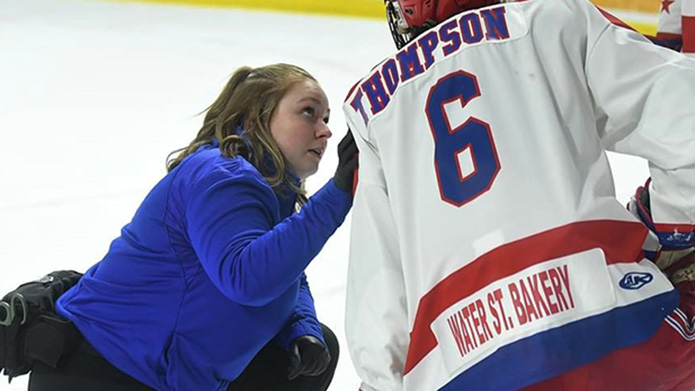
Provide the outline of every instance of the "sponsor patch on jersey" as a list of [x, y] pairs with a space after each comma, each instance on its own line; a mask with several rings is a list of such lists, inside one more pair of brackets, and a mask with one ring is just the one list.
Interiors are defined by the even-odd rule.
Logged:
[[455, 304], [437, 318], [431, 326], [445, 359], [449, 373], [460, 372], [474, 365], [501, 347], [542, 331], [561, 326], [599, 312], [611, 306], [616, 300], [610, 277], [602, 251], [595, 249], [538, 264], [494, 283]]

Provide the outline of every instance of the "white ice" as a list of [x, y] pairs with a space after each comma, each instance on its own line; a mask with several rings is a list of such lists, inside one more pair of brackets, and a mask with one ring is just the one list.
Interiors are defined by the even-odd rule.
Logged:
[[[336, 164], [335, 147], [346, 129], [341, 111], [342, 100], [353, 83], [394, 49], [386, 23], [356, 19], [207, 8], [68, 0], [0, 0], [0, 296], [21, 283], [58, 269], [84, 270], [100, 259], [153, 184], [163, 176], [167, 153], [186, 144], [196, 133], [203, 119], [198, 114], [214, 100], [229, 75], [239, 66], [286, 62], [300, 65], [315, 75], [328, 93], [332, 109], [331, 124], [334, 134], [320, 170], [307, 184], [310, 192], [319, 188], [333, 173]], [[309, 267], [308, 273], [320, 319], [336, 331], [343, 349], [331, 391], [357, 391], [359, 382], [345, 348], [343, 317], [348, 245], [349, 218]], [[645, 161], [611, 154], [619, 200], [625, 201], [648, 175]], [[0, 377], [0, 391], [26, 390], [27, 375], [8, 384]]]

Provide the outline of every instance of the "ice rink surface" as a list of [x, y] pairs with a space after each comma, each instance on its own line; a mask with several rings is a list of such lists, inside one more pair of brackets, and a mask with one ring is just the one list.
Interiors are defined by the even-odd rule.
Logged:
[[[217, 96], [226, 80], [239, 65], [259, 66], [279, 62], [296, 63], [315, 75], [327, 92], [332, 109], [331, 126], [334, 134], [319, 172], [307, 182], [310, 194], [332, 177], [337, 161], [335, 147], [346, 131], [341, 105], [349, 88], [384, 57], [395, 51], [388, 28], [384, 22], [343, 18], [177, 6], [66, 0], [0, 0], [0, 219], [0, 296], [21, 284], [57, 269], [85, 270], [103, 257], [110, 243], [129, 220], [151, 187], [164, 175], [166, 154], [189, 143], [203, 122], [200, 114]], [[350, 217], [307, 270], [320, 319], [334, 330], [341, 341], [342, 353], [331, 391], [357, 391], [359, 383], [345, 346], [343, 319]], [[618, 198], [624, 202], [649, 174], [644, 160], [611, 154]], [[5, 377], [0, 378], [0, 391], [26, 391], [27, 375], [7, 385]]]

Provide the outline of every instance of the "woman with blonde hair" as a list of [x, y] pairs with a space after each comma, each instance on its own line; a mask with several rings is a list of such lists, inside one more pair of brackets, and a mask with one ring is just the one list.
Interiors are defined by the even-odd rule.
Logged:
[[327, 125], [330, 111], [328, 99], [314, 77], [297, 66], [279, 64], [256, 68], [238, 68], [216, 101], [208, 109], [198, 136], [167, 163], [168, 174], [153, 188], [119, 238], [115, 239], [104, 259], [90, 268], [80, 282], [57, 301], [57, 314], [70, 320], [85, 339], [76, 352], [66, 357], [57, 368], [37, 364], [30, 375], [30, 391], [129, 390], [194, 391], [236, 390], [327, 390], [338, 359], [338, 343], [331, 330], [318, 322], [304, 270], [345, 218], [352, 204], [352, 180], [356, 164], [356, 147], [349, 131], [339, 146], [339, 163], [334, 178], [310, 198], [305, 195], [304, 180], [316, 172], [331, 133]]

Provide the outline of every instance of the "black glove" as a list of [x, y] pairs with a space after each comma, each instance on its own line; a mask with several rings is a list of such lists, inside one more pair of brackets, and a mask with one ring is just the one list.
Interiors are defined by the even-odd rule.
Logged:
[[339, 161], [334, 178], [334, 182], [337, 187], [345, 191], [352, 193], [353, 187], [354, 172], [357, 167], [358, 160], [357, 155], [358, 150], [354, 138], [350, 129], [348, 129], [346, 136], [341, 141], [338, 146], [338, 153]]
[[291, 343], [290, 350], [290, 363], [288, 377], [290, 381], [301, 375], [308, 376], [316, 376], [322, 373], [327, 368], [331, 358], [329, 351], [323, 343], [316, 337], [309, 335], [305, 335], [297, 338]]

